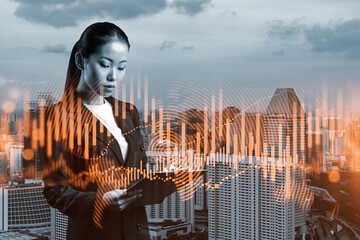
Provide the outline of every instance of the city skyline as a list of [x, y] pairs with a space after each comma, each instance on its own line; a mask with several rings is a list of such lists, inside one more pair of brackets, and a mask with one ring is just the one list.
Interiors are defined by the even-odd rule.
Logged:
[[[209, 212], [209, 239], [228, 236], [218, 226], [230, 224], [226, 218], [220, 221], [222, 213], [231, 218], [242, 215], [234, 212], [253, 208], [258, 209], [250, 214], [253, 220], [253, 230], [247, 233], [256, 238], [275, 236], [279, 238], [294, 238], [299, 234], [306, 233], [305, 224], [305, 210], [309, 211], [314, 198], [311, 188], [305, 184], [305, 172], [315, 177], [324, 173], [328, 174], [328, 180], [333, 183], [339, 182], [343, 171], [359, 172], [357, 157], [360, 152], [355, 140], [360, 136], [356, 127], [358, 117], [335, 112], [331, 114], [316, 112], [305, 112], [293, 88], [276, 89], [264, 112], [242, 112], [240, 109], [222, 104], [221, 89], [218, 96], [212, 98], [212, 106], [204, 109], [188, 109], [184, 111], [167, 111], [161, 108], [157, 110], [152, 99], [148, 116], [142, 112], [140, 119], [148, 156], [153, 164], [141, 175], [145, 176], [154, 171], [161, 171], [171, 165], [196, 169], [208, 168], [208, 172], [203, 180], [194, 175], [196, 181], [188, 188], [184, 179], [176, 184], [180, 190], [176, 195], [166, 198], [163, 203], [148, 207], [148, 213], [151, 219], [150, 231], [154, 231], [154, 236], [166, 236], [166, 232], [184, 228], [183, 234], [195, 234], [196, 211]], [[9, 173], [13, 178], [32, 177], [41, 178], [41, 168], [35, 166], [39, 156], [36, 152], [42, 139], [37, 137], [41, 135], [41, 125], [42, 107], [56, 102], [49, 92], [39, 94], [37, 102], [29, 102], [25, 120], [13, 114], [7, 115], [2, 114], [1, 134], [10, 137], [8, 143], [3, 142], [1, 146], [7, 146], [3, 156], [7, 159], [5, 152], [9, 150]], [[288, 219], [278, 214], [280, 226], [288, 226], [288, 230], [280, 228], [279, 232], [266, 230], [266, 211], [274, 211], [273, 206], [287, 203], [284, 207], [292, 217]], [[54, 226], [57, 222], [64, 224], [64, 216], [52, 209], [52, 228], [60, 237], [64, 230], [64, 226]], [[235, 225], [235, 232], [231, 232], [232, 239], [243, 236], [241, 221], [249, 221], [240, 218], [236, 220], [240, 225]], [[230, 201], [226, 205], [213, 199], [215, 191], [222, 200]], [[248, 208], [243, 207], [248, 203], [246, 199], [254, 199], [254, 205]], [[246, 185], [257, 190], [248, 196]], [[132, 179], [136, 179], [136, 169], [129, 169]], [[21, 167], [17, 160], [18, 147], [22, 157]], [[120, 187], [122, 183], [113, 182], [109, 177], [109, 184]], [[89, 173], [90, 178], [98, 176], [95, 170]], [[229, 186], [239, 190], [233, 197], [234, 192], [228, 189]], [[110, 176], [118, 170], [114, 169], [104, 175]], [[272, 204], [264, 204], [270, 197]], [[168, 218], [170, 226], [163, 223]], [[19, 169], [31, 170], [23, 173]], [[160, 231], [161, 235], [155, 235], [156, 231]], [[20, 139], [23, 145], [16, 143]]]

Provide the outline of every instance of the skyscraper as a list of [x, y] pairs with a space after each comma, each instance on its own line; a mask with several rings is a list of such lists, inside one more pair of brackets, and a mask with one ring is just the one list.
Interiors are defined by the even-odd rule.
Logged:
[[32, 156], [28, 156], [28, 159], [24, 159], [23, 165], [24, 169], [23, 177], [30, 178], [42, 178], [42, 166], [40, 158], [39, 148], [38, 143], [39, 139], [40, 117], [41, 112], [44, 110], [44, 107], [52, 104], [57, 101], [52, 97], [51, 92], [39, 92], [38, 94], [37, 101], [30, 101], [26, 103], [25, 124], [24, 149], [25, 150], [30, 151]]
[[[267, 154], [281, 159], [286, 155], [290, 156], [294, 164], [295, 177], [297, 184], [305, 185], [305, 163], [306, 151], [305, 147], [306, 139], [306, 117], [305, 112], [300, 103], [298, 98], [295, 93], [294, 89], [290, 88], [277, 88], [265, 112], [264, 125], [264, 145], [267, 145]], [[297, 227], [305, 225], [305, 212], [296, 203], [295, 210], [295, 226]]]
[[305, 161], [306, 123], [306, 116], [293, 89], [277, 89], [268, 106], [264, 115], [258, 114], [248, 116], [244, 114], [239, 115], [236, 126], [236, 130], [230, 138], [240, 141], [234, 145], [234, 155], [226, 154], [210, 154], [210, 159], [208, 170], [211, 187], [209, 189], [209, 239], [295, 239], [296, 231], [305, 225], [305, 214], [310, 202], [311, 194], [305, 183], [304, 166]]
[[67, 235], [68, 221], [68, 216], [63, 214], [57, 209], [50, 207], [51, 209], [51, 239], [55, 240], [59, 240], [66, 239]]
[[296, 204], [300, 205], [303, 212], [309, 205], [310, 193], [308, 189], [303, 187], [296, 182], [295, 175], [296, 167], [290, 160], [290, 158], [260, 157], [235, 155], [215, 154], [210, 157], [208, 172], [211, 183], [209, 190], [209, 239], [227, 239], [231, 240], [244, 239], [295, 239], [297, 223], [296, 214]]
[[4, 176], [7, 176], [8, 168], [7, 157], [5, 152], [0, 152], [0, 182], [1, 184], [1, 179], [6, 177]]
[[9, 170], [10, 176], [14, 174], [21, 174], [22, 172], [22, 157], [23, 145], [15, 145], [15, 144], [9, 146], [9, 151], [10, 168]]

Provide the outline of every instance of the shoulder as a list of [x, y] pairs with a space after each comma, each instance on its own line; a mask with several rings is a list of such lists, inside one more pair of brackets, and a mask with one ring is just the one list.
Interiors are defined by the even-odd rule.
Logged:
[[40, 106], [39, 108], [40, 112], [43, 111], [44, 111], [46, 118], [54, 118], [57, 111], [58, 112], [62, 106], [62, 102], [60, 101], [61, 102], [54, 103], [44, 106]]
[[111, 104], [115, 105], [113, 104], [118, 104], [118, 105], [120, 109], [120, 110], [124, 109], [124, 105], [125, 107], [126, 112], [133, 112], [138, 114], [138, 111], [135, 105], [131, 103], [122, 101], [118, 99], [114, 98], [110, 98], [112, 99], [109, 99]]
[[120, 106], [125, 105], [126, 107], [126, 111], [129, 111], [133, 109], [136, 109], [135, 105], [131, 103], [127, 102], [124, 102], [120, 100], [116, 99], [113, 100], [120, 102], [119, 103], [119, 105], [122, 105]]
[[[113, 104], [118, 104], [119, 116], [122, 116], [122, 113], [125, 108], [125, 110], [127, 115], [130, 116], [131, 120], [133, 121], [135, 125], [139, 125], [139, 113], [135, 105], [131, 103], [127, 102], [124, 102], [115, 98], [112, 99], [113, 103]], [[116, 102], [117, 100], [117, 103]]]

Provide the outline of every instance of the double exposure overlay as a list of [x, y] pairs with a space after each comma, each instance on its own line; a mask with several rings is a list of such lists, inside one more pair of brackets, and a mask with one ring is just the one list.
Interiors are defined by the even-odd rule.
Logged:
[[[141, 168], [113, 163], [120, 160], [113, 150], [114, 136], [82, 106], [80, 99], [71, 99], [67, 102], [59, 104], [56, 98], [57, 93], [39, 92], [36, 101], [27, 101], [22, 115], [11, 109], [2, 113], [2, 158], [1, 173], [2, 211], [5, 217], [1, 226], [3, 231], [26, 230], [27, 234], [38, 236], [47, 231], [58, 240], [65, 236], [68, 224], [66, 215], [50, 207], [42, 195], [43, 179], [61, 172], [68, 177], [60, 179], [62, 184], [70, 184], [81, 191], [85, 191], [96, 183], [101, 186], [96, 194], [100, 196], [113, 189], [130, 189], [143, 180], [148, 182], [142, 190], [156, 198], [154, 205], [149, 199], [146, 208], [151, 236], [177, 237], [194, 236], [212, 239], [294, 239], [307, 234], [311, 225], [324, 221], [331, 228], [336, 225], [345, 229], [341, 233], [348, 236], [356, 236], [356, 231], [349, 225], [344, 223], [348, 209], [330, 194], [343, 181], [350, 181], [352, 172], [356, 171], [359, 152], [357, 120], [354, 116], [338, 112], [329, 113], [304, 107], [293, 88], [276, 88], [272, 96], [259, 100], [268, 103], [263, 111], [245, 110], [227, 104], [228, 98], [226, 90], [219, 88], [212, 92], [204, 99], [198, 99], [190, 93], [176, 106], [164, 106], [155, 98], [149, 98], [149, 84], [147, 79], [137, 82], [135, 92], [133, 80], [129, 79], [115, 93], [137, 101], [142, 108], [138, 112], [132, 104], [130, 114], [124, 114], [125, 102], [114, 106], [114, 114], [120, 126], [130, 126], [124, 122], [134, 114], [139, 114], [139, 124], [130, 128], [122, 127], [123, 135], [131, 142], [131, 135], [141, 134], [143, 140], [135, 144], [138, 148], [132, 157], [139, 158]], [[111, 202], [97, 196], [91, 216], [97, 227], [102, 228], [102, 215]], [[83, 164], [86, 171], [77, 172], [73, 170], [75, 164]], [[173, 186], [168, 192], [154, 189], [155, 186]], [[84, 161], [71, 161], [72, 154]], [[176, 96], [177, 87], [169, 96]], [[325, 234], [318, 229], [314, 235]], [[202, 104], [203, 108], [189, 107]], [[6, 104], [11, 105], [13, 101], [9, 100]]]
[[0, 12], [0, 239], [69, 240], [75, 239], [162, 240], [360, 240], [360, 1], [346, 0], [340, 1], [318, 0], [287, 1], [279, 0], [139, 0], [135, 1], [115, 0], [67, 0], [47, 1], [1, 0]]

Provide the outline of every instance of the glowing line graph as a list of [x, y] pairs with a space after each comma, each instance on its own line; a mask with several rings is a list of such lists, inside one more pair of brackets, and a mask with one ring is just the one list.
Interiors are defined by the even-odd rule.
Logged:
[[[190, 112], [183, 118], [178, 123], [186, 123], [187, 128], [195, 130], [196, 135], [184, 134], [183, 125], [179, 125], [179, 132], [172, 131], [170, 123], [175, 116], [194, 101], [201, 102], [201, 95], [206, 93], [206, 88], [201, 94], [197, 94], [191, 99], [185, 99], [182, 106], [172, 106], [169, 111], [160, 108], [160, 115], [157, 120], [152, 107], [151, 114], [151, 121], [128, 131], [123, 133], [124, 136], [138, 130], [151, 128], [153, 135], [149, 145], [149, 152], [163, 152], [164, 154], [155, 155], [156, 167], [146, 169], [116, 168], [101, 160], [101, 156], [91, 156], [80, 148], [81, 144], [91, 145], [88, 139], [90, 133], [96, 132], [96, 127], [93, 123], [94, 119], [90, 115], [83, 115], [79, 112], [74, 116], [58, 117], [60, 113], [50, 113], [50, 120], [47, 120], [46, 124], [42, 123], [39, 130], [44, 130], [45, 126], [50, 127], [50, 136], [59, 144], [64, 144], [64, 147], [72, 150], [71, 154], [90, 162], [89, 171], [75, 173], [67, 166], [65, 160], [55, 161], [53, 166], [44, 171], [45, 175], [60, 169], [66, 173], [74, 186], [84, 190], [89, 183], [97, 183], [99, 190], [95, 207], [96, 213], [93, 218], [100, 224], [103, 209], [110, 203], [101, 201], [100, 195], [115, 188], [127, 188], [131, 181], [146, 177], [157, 169], [159, 171], [175, 162], [182, 168], [188, 167], [191, 163], [197, 169], [205, 169], [208, 164], [208, 157], [199, 158], [203, 151], [205, 156], [211, 151], [216, 154], [227, 152], [219, 144], [228, 133], [222, 130], [227, 130], [228, 123], [233, 121], [242, 115], [237, 114], [223, 121], [220, 109], [224, 105], [222, 92], [218, 95], [219, 107], [219, 116], [215, 118], [215, 95], [211, 97], [211, 107], [204, 104], [204, 110], [201, 115], [195, 112]], [[195, 174], [190, 180], [189, 175], [178, 175], [176, 179], [172, 179], [176, 185], [181, 199], [186, 200], [192, 198], [196, 189], [203, 188], [207, 191], [218, 189], [221, 185], [210, 179], [206, 183], [202, 183], [201, 178]], [[283, 170], [272, 166], [255, 166], [259, 169], [264, 169], [264, 177], [268, 174], [275, 182], [276, 169]], [[228, 181], [246, 173], [250, 167], [221, 178], [220, 183]], [[250, 108], [263, 102], [274, 95], [259, 98], [245, 107], [243, 112]], [[240, 146], [250, 151], [257, 148], [254, 138], [256, 134], [250, 136], [249, 145]], [[309, 193], [305, 189], [294, 185], [297, 190], [304, 192], [296, 197], [296, 201]], [[190, 119], [200, 117], [204, 120], [204, 125], [197, 123], [192, 123]], [[79, 100], [66, 105], [70, 108], [79, 109]], [[113, 136], [104, 146], [107, 151], [115, 139]], [[183, 153], [189, 150], [195, 150], [195, 154], [190, 156]], [[262, 157], [267, 157], [267, 153], [258, 151], [257, 156]], [[222, 161], [230, 167], [239, 163]], [[37, 140], [41, 142], [45, 137], [40, 135]], [[244, 152], [238, 153], [234, 156], [245, 156]], [[170, 93], [175, 97], [181, 96], [175, 92]], [[144, 111], [144, 119], [148, 119], [148, 115]], [[105, 130], [100, 124], [100, 132]], [[157, 101], [152, 99], [153, 107]], [[194, 89], [186, 88], [185, 90], [193, 91]], [[129, 97], [133, 99], [131, 90]], [[50, 144], [44, 144], [49, 149]], [[83, 137], [85, 138], [85, 142], [81, 142]], [[146, 94], [148, 89], [143, 89]], [[215, 126], [215, 121], [220, 124]], [[285, 152], [280, 155], [285, 157]], [[47, 155], [51, 155], [51, 150]], [[212, 145], [213, 141], [217, 144]], [[74, 141], [77, 136], [77, 142]]]

